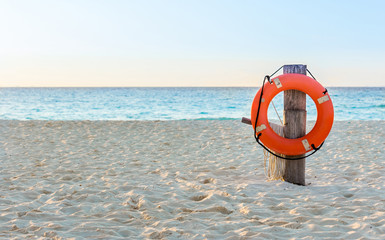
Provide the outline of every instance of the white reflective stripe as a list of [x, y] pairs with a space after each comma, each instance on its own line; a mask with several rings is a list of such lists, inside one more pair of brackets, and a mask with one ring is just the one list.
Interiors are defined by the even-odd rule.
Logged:
[[281, 82], [280, 82], [279, 78], [277, 78], [273, 79], [273, 80], [277, 88], [281, 88], [282, 86]]
[[317, 99], [319, 104], [323, 104], [322, 103], [327, 101], [330, 100], [328, 95], [326, 95], [322, 97]]
[[307, 139], [303, 139], [305, 140], [302, 140], [302, 143], [306, 151], [308, 151], [312, 149]]
[[256, 131], [257, 133], [265, 129], [266, 129], [266, 125], [262, 124], [261, 125], [256, 127]]

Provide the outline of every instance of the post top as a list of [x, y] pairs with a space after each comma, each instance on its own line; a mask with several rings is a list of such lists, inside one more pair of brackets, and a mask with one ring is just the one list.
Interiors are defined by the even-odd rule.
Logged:
[[307, 65], [299, 64], [294, 64], [290, 65], [284, 65], [283, 68], [283, 72], [284, 74], [293, 73], [303, 74], [306, 75]]
[[305, 64], [286, 64], [283, 66], [308, 66]]

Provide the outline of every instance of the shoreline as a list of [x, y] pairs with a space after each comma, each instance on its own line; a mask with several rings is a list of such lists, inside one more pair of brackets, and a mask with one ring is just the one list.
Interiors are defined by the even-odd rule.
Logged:
[[[207, 118], [203, 118], [201, 119], [168, 119], [146, 120], [135, 120], [137, 119], [131, 120], [91, 120], [87, 119], [81, 120], [57, 120], [47, 119], [49, 120], [43, 119], [21, 119], [23, 120], [17, 119], [0, 119], [0, 122], [9, 122], [13, 121], [18, 122], [18, 121], [23, 122], [150, 122], [173, 122], [194, 121], [232, 121], [236, 123], [240, 122], [244, 125], [248, 125], [241, 122], [242, 117], [238, 119], [227, 118], [219, 119], [213, 118], [205, 119]], [[334, 120], [333, 126], [335, 123], [350, 122], [385, 122], [385, 120], [381, 119], [375, 119], [357, 120], [351, 119], [353, 120]], [[315, 123], [315, 120], [308, 120], [307, 123]], [[273, 119], [272, 122], [279, 122], [279, 120], [277, 119]]]
[[62, 238], [97, 238], [120, 239], [128, 238], [209, 239], [241, 238], [308, 239], [330, 238], [337, 239], [367, 238], [372, 239], [385, 239], [384, 160], [385, 120], [335, 121], [333, 128], [322, 149], [306, 161], [306, 180], [309, 185], [302, 187], [279, 181], [266, 181], [263, 168], [263, 152], [254, 141], [252, 127], [235, 120], [98, 121], [0, 120], [0, 205], [1, 211], [0, 238], [31, 238], [35, 237]]

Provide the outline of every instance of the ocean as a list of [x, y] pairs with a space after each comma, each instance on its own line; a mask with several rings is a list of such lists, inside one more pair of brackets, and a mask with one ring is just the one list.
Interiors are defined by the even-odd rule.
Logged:
[[[170, 88], [165, 88], [0, 88], [0, 119], [5, 120], [172, 120], [215, 119], [219, 120], [249, 118], [251, 105], [258, 88], [183, 88]], [[335, 114], [335, 120], [385, 120], [385, 87], [360, 88], [356, 87], [330, 87], [328, 90], [333, 102]], [[278, 116], [271, 104], [267, 118], [274, 120], [282, 119], [283, 103], [282, 92], [273, 100]], [[314, 103], [308, 97], [307, 120], [315, 120], [317, 115]]]

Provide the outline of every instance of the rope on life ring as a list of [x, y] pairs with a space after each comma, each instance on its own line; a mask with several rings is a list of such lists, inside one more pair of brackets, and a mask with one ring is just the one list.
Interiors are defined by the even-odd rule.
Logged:
[[[290, 160], [295, 160], [302, 159], [311, 155], [321, 148], [333, 125], [334, 113], [332, 101], [326, 89], [314, 79], [302, 74], [283, 74], [270, 80], [270, 76], [266, 76], [262, 86], [257, 93], [252, 104], [251, 115], [251, 122], [254, 129], [254, 135], [257, 142], [268, 151], [272, 154], [278, 157]], [[279, 93], [287, 90], [296, 90], [301, 91], [310, 96], [316, 105], [317, 113], [317, 119], [315, 125], [311, 131], [303, 137], [295, 139], [290, 139], [280, 136], [274, 132], [268, 121], [268, 107], [273, 98]], [[291, 157], [304, 154], [314, 150], [311, 154], [301, 157]], [[283, 154], [289, 157], [284, 157], [276, 154]]]

